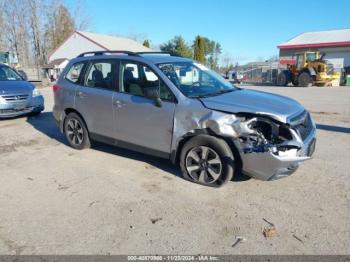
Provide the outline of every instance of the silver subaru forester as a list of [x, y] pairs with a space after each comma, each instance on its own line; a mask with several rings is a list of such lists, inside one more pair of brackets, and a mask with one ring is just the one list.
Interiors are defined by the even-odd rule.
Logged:
[[316, 135], [315, 124], [310, 115], [299, 103], [289, 98], [263, 92], [242, 89], [232, 85], [215, 72], [192, 60], [163, 53], [135, 53], [123, 51], [81, 53], [77, 58], [71, 60], [53, 88], [55, 101], [53, 112], [58, 125], [72, 147], [78, 149], [90, 147], [92, 141], [98, 141], [156, 156], [169, 159], [174, 163], [179, 163], [185, 179], [201, 184], [216, 187], [221, 186], [239, 172], [258, 179], [273, 180], [288, 176], [296, 170], [301, 162], [310, 159], [315, 149]]

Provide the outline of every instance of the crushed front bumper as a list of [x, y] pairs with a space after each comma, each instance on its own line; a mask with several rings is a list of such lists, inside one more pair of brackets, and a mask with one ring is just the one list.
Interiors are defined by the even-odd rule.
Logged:
[[40, 112], [44, 110], [44, 100], [43, 96], [35, 96], [37, 97], [32, 97], [24, 101], [8, 102], [1, 102], [0, 105], [0, 118], [10, 118], [27, 114], [32, 113]]
[[254, 178], [262, 180], [274, 180], [282, 178], [290, 175], [296, 171], [300, 163], [311, 158], [315, 150], [316, 138], [316, 129], [314, 126], [311, 131], [307, 137], [303, 142], [302, 147], [297, 151], [292, 152], [289, 154], [279, 155], [270, 151], [266, 152], [251, 152], [247, 153], [241, 152], [240, 154], [242, 161], [243, 165], [242, 169], [243, 173]]

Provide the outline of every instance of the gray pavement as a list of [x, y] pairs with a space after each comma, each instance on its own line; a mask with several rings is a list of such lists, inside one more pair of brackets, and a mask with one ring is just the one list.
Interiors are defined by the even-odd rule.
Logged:
[[[101, 144], [89, 150], [77, 151], [68, 147], [64, 138], [58, 131], [53, 121], [51, 110], [53, 102], [51, 88], [42, 89], [46, 99], [46, 111], [39, 117], [0, 120], [0, 254], [199, 254], [350, 254], [350, 88], [308, 88], [246, 87], [292, 96], [308, 108], [318, 124], [318, 142], [314, 159], [307, 162], [291, 177], [271, 182], [266, 182], [239, 177], [219, 189], [204, 187], [186, 181], [181, 178], [179, 169], [168, 161]], [[264, 238], [263, 229], [272, 226], [267, 222], [273, 223], [277, 232], [270, 238]], [[238, 236], [247, 240], [232, 247]]]

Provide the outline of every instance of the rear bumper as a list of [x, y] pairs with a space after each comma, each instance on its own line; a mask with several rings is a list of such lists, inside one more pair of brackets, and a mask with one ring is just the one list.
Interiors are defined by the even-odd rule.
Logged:
[[29, 113], [40, 112], [44, 110], [44, 99], [42, 96], [38, 96], [28, 99], [27, 101], [21, 102], [12, 102], [0, 103], [0, 118], [9, 118], [28, 114]]
[[316, 139], [316, 128], [313, 128], [308, 137], [304, 140], [303, 145], [298, 151], [296, 150], [290, 152], [284, 155], [279, 155], [275, 153], [271, 152], [263, 152], [241, 153], [241, 157], [243, 164], [243, 173], [249, 176], [262, 180], [274, 180], [286, 177], [294, 173], [302, 162], [311, 159], [315, 149]]
[[57, 105], [54, 105], [53, 110], [53, 115], [55, 122], [61, 133], [63, 133], [63, 125], [65, 117], [66, 117], [65, 112], [60, 110]]

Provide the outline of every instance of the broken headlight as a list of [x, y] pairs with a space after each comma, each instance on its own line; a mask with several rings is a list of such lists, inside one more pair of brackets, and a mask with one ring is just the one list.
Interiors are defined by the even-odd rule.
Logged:
[[270, 151], [276, 153], [279, 151], [287, 151], [291, 149], [298, 149], [298, 145], [289, 142], [294, 139], [293, 138], [289, 129], [285, 124], [274, 121], [268, 118], [259, 117], [255, 117], [248, 120], [242, 122], [242, 132], [240, 138], [239, 136], [240, 141], [244, 146], [244, 153], [257, 152], [265, 152]]

